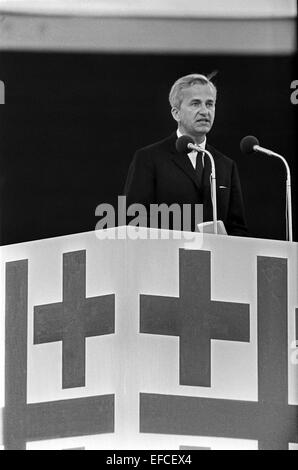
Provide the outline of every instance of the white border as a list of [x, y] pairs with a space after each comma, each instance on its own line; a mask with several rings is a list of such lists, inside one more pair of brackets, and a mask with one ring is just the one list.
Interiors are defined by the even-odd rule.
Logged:
[[72, 15], [132, 17], [138, 16], [145, 17], [164, 17], [225, 18], [292, 18], [297, 15], [297, 5], [295, 0], [250, 0], [250, 3], [245, 0], [134, 0], [45, 0], [0, 0], [0, 12], [15, 12], [15, 13]]

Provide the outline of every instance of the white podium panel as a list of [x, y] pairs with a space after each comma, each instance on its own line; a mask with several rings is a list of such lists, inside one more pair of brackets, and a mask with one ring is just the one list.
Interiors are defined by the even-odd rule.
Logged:
[[279, 449], [295, 448], [298, 443], [298, 358], [296, 324], [298, 302], [297, 285], [297, 244], [292, 243], [209, 235], [196, 235], [190, 242], [182, 236], [162, 239], [162, 231], [130, 228], [127, 237], [125, 227], [99, 233], [94, 232], [0, 248], [1, 266], [0, 369], [1, 444], [7, 449]]

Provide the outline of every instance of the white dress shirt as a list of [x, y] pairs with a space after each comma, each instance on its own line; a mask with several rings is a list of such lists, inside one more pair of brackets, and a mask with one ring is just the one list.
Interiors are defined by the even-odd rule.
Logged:
[[[196, 161], [198, 153], [196, 150], [194, 150], [187, 154], [195, 170], [196, 166]], [[206, 147], [206, 143], [207, 141], [206, 136], [204, 140], [199, 146], [200, 149], [201, 147], [202, 151], [204, 151]], [[177, 137], [179, 138], [183, 135], [178, 128], [177, 133]], [[202, 158], [202, 163], [204, 168], [204, 158]]]

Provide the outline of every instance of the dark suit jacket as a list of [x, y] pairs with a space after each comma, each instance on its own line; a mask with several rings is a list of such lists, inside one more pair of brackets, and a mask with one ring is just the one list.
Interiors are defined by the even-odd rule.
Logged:
[[[177, 152], [175, 145], [177, 139], [176, 132], [164, 140], [137, 151], [130, 166], [124, 192], [127, 197], [127, 206], [136, 203], [144, 204], [148, 209], [150, 204], [189, 204], [193, 205], [203, 203], [204, 207], [204, 222], [213, 220], [210, 184], [211, 167], [209, 158], [205, 158], [205, 167], [203, 185], [199, 183], [196, 173], [187, 154]], [[223, 221], [229, 235], [247, 236], [247, 231], [239, 177], [235, 162], [207, 144], [207, 149], [211, 152], [215, 160], [217, 187], [217, 197], [218, 219]], [[196, 227], [192, 225], [192, 231]]]

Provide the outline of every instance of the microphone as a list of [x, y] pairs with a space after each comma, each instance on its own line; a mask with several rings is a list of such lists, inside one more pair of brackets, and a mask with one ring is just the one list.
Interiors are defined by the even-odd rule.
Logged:
[[259, 142], [257, 138], [253, 136], [246, 136], [241, 140], [240, 147], [242, 153], [245, 154], [251, 154], [257, 151], [257, 147], [259, 146]]
[[216, 175], [214, 159], [212, 155], [209, 151], [205, 149], [201, 149], [198, 145], [195, 144], [194, 140], [191, 136], [187, 135], [183, 135], [177, 139], [176, 144], [176, 148], [179, 153], [185, 152], [189, 150], [195, 150], [201, 152], [209, 157], [211, 164], [211, 182], [210, 180], [211, 188], [211, 195], [213, 212], [214, 234], [218, 234], [217, 219], [217, 206], [216, 183]]
[[179, 137], [176, 142], [176, 148], [179, 154], [187, 151], [188, 150], [193, 150], [194, 141], [193, 138], [187, 135], [182, 135], [184, 136]]
[[291, 174], [290, 169], [288, 163], [284, 157], [270, 150], [260, 146], [257, 138], [253, 136], [247, 136], [242, 139], [240, 144], [240, 148], [243, 154], [249, 155], [255, 152], [259, 152], [267, 155], [273, 157], [279, 158], [284, 164], [286, 168], [287, 175], [286, 188], [286, 209], [287, 231], [287, 240], [293, 241], [292, 215], [292, 209], [291, 186]]
[[259, 145], [259, 141], [256, 137], [252, 136], [247, 136], [242, 139], [240, 144], [240, 148], [243, 154], [247, 154], [247, 155], [255, 153], [253, 152], [258, 152], [263, 153], [270, 156], [274, 156], [278, 158], [283, 158], [278, 154], [274, 152]]

